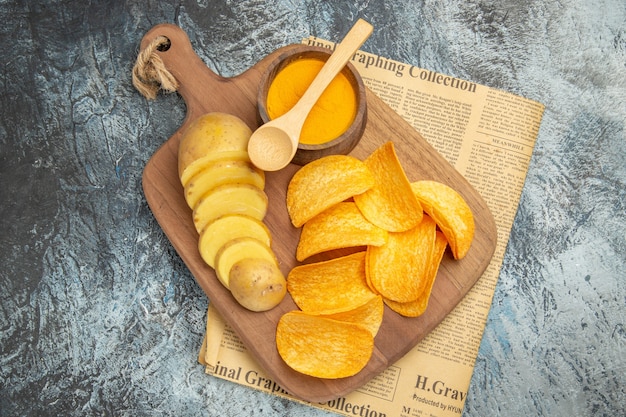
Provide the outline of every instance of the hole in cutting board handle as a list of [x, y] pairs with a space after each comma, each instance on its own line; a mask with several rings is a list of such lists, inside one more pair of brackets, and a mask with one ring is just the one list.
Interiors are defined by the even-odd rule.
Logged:
[[156, 49], [160, 52], [165, 52], [169, 50], [171, 46], [171, 40], [167, 37], [163, 35], [166, 39], [166, 41], [162, 43], [159, 44]]

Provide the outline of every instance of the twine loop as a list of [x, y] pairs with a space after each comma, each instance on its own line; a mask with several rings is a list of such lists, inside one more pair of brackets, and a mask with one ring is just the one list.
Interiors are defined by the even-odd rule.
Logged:
[[173, 92], [177, 90], [178, 86], [178, 82], [175, 78], [166, 68], [162, 60], [157, 51], [164, 51], [170, 48], [171, 42], [166, 36], [158, 36], [143, 50], [139, 53], [132, 72], [132, 81], [134, 86], [142, 95], [148, 99], [155, 99], [160, 88], [167, 92]]

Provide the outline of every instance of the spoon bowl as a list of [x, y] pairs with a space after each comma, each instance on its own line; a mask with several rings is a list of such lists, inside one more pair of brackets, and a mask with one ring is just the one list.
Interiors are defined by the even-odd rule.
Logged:
[[277, 171], [288, 165], [295, 155], [297, 148], [297, 144], [293, 146], [293, 136], [298, 137], [300, 132], [289, 132], [280, 123], [274, 124], [270, 121], [259, 128], [254, 132], [254, 140], [257, 144], [248, 145], [248, 153], [251, 160], [258, 168], [264, 171]]
[[266, 171], [274, 171], [282, 169], [291, 162], [298, 148], [300, 133], [303, 125], [309, 113], [325, 89], [339, 72], [345, 67], [349, 60], [371, 34], [373, 27], [364, 20], [359, 19], [328, 59], [298, 102], [285, 114], [260, 126], [251, 136], [248, 146], [248, 151], [251, 161], [258, 167]]

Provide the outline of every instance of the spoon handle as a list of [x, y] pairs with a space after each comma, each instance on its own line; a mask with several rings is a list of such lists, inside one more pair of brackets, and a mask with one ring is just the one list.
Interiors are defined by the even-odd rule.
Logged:
[[369, 23], [359, 18], [328, 59], [309, 87], [293, 108], [293, 114], [305, 115], [309, 113], [326, 88], [335, 77], [344, 67], [350, 59], [371, 34], [373, 30], [373, 26]]

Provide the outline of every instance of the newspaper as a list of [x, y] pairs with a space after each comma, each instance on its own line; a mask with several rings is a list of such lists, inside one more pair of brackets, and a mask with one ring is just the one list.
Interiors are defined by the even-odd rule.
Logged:
[[[312, 406], [348, 416], [450, 417], [462, 414], [476, 359], [502, 262], [544, 110], [544, 105], [516, 95], [372, 54], [359, 51], [353, 56], [352, 61], [368, 87], [408, 122], [458, 170], [481, 194], [493, 212], [498, 230], [498, 243], [491, 262], [482, 276], [458, 306], [421, 342], [394, 364], [365, 385], [346, 396], [321, 404], [307, 403]], [[213, 308], [209, 306], [206, 333], [199, 359], [206, 366], [206, 373], [257, 389], [303, 402], [291, 396], [266, 377], [237, 336]], [[307, 44], [335, 48], [333, 43], [313, 37], [302, 40]]]

